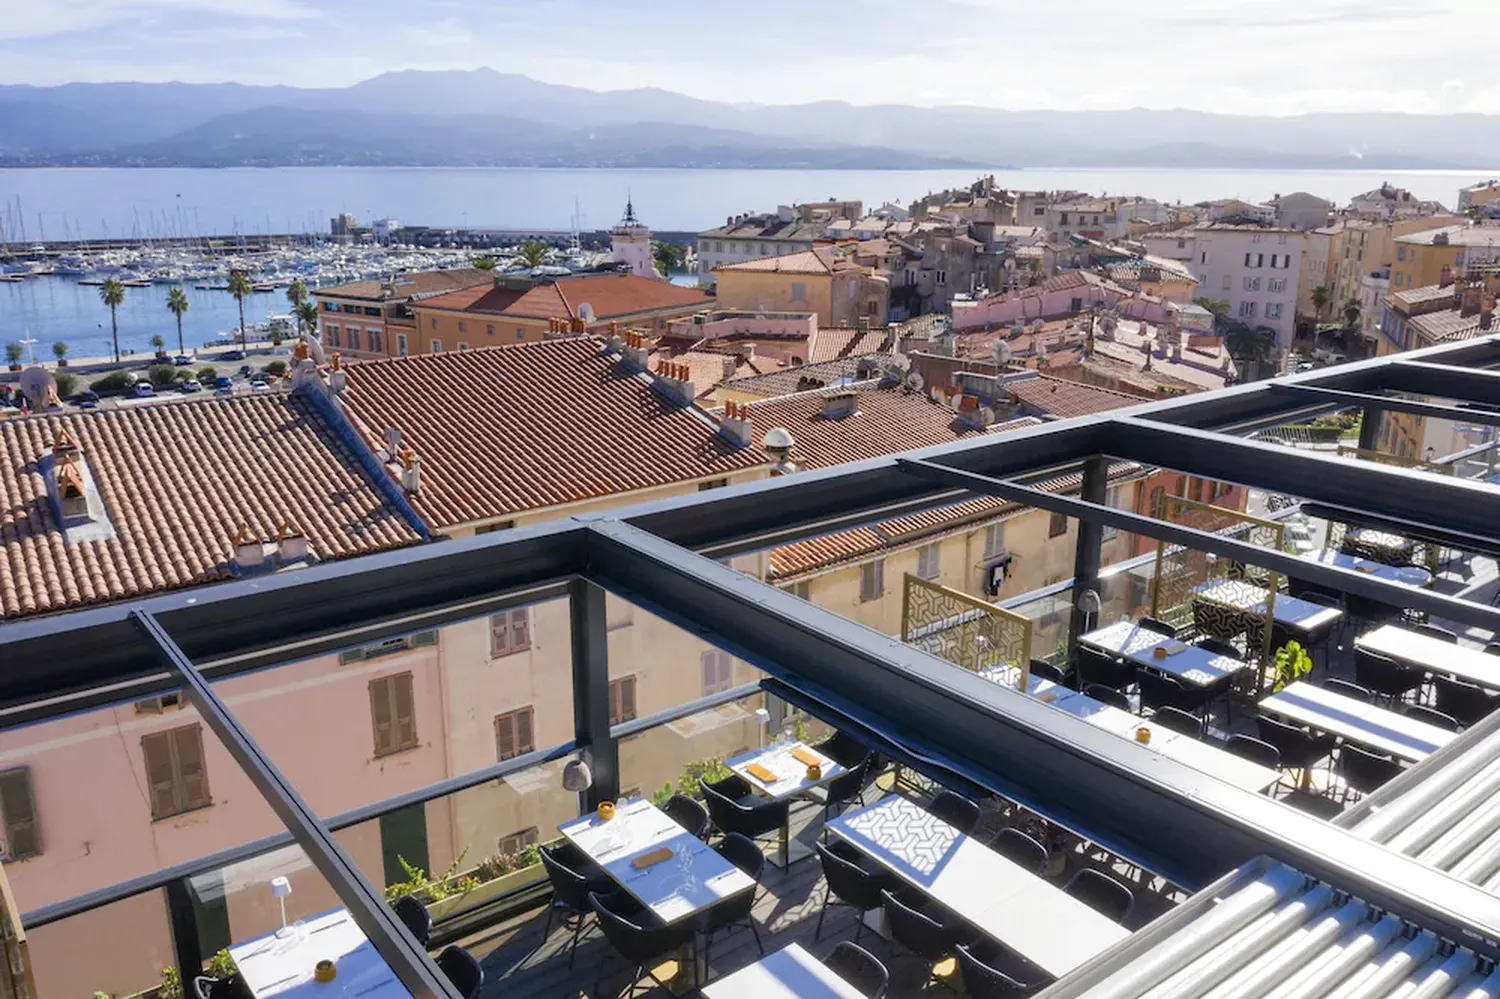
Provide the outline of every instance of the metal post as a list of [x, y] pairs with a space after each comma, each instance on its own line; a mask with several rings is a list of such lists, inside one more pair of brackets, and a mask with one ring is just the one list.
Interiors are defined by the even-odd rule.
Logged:
[[1363, 409], [1358, 445], [1361, 450], [1370, 451], [1378, 451], [1378, 441], [1380, 425], [1384, 410], [1374, 406], [1366, 405]]
[[131, 620], [154, 645], [162, 666], [173, 672], [195, 709], [293, 836], [347, 908], [354, 921], [414, 999], [460, 999], [455, 989], [397, 918], [380, 893], [365, 878], [308, 805], [235, 720], [216, 693], [154, 616], [138, 607], [131, 612]]
[[187, 878], [180, 878], [165, 884], [164, 889], [175, 956], [185, 995], [191, 994], [193, 979], [201, 973], [203, 958], [195, 910], [191, 896], [191, 889]]
[[[1069, 633], [1069, 651], [1071, 657], [1079, 636], [1087, 631], [1090, 623], [1085, 612], [1079, 608], [1078, 596], [1085, 590], [1098, 590], [1103, 526], [1101, 521], [1088, 517], [1080, 517], [1076, 543], [1073, 593]], [[1080, 499], [1103, 506], [1107, 501], [1108, 461], [1102, 456], [1095, 456], [1082, 462], [1082, 482]]]
[[592, 810], [601, 801], [615, 799], [619, 794], [618, 747], [610, 732], [610, 683], [608, 670], [607, 621], [604, 590], [582, 577], [569, 583], [569, 601], [571, 625], [575, 738], [592, 773], [592, 783], [582, 802], [584, 810]]

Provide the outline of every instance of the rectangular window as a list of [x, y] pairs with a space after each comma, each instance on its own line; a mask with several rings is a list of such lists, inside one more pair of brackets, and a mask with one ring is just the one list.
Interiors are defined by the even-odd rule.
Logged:
[[489, 337], [495, 335], [495, 326], [492, 324], [486, 324], [486, 333]]
[[636, 690], [637, 679], [634, 675], [610, 681], [609, 693], [610, 724], [614, 725], [635, 719], [637, 715]]
[[940, 542], [935, 542], [924, 546], [918, 550], [918, 557], [917, 576], [929, 580], [935, 579], [940, 575], [941, 567], [941, 549]]
[[806, 301], [806, 286], [804, 282], [793, 282], [791, 285], [791, 301]]
[[1404, 262], [1406, 259], [1406, 246], [1398, 246], [1397, 255], [1397, 260]]
[[1259, 277], [1250, 277], [1248, 276], [1243, 279], [1243, 290], [1248, 291], [1259, 291], [1261, 280]]
[[359, 314], [361, 311], [361, 307], [352, 305], [346, 304], [341, 307], [344, 313]]
[[516, 340], [520, 341], [525, 339], [525, 332], [524, 328], [518, 327], [516, 330]]
[[1240, 317], [1248, 319], [1256, 317], [1256, 303], [1253, 301], [1241, 301], [1238, 312]]
[[1083, 307], [1083, 303], [1082, 299], [1078, 297], [1073, 297], [1070, 301], [1069, 311], [1075, 313], [1081, 312]]
[[939, 286], [944, 286], [946, 282], [946, 272], [943, 270], [937, 270], [935, 273], [935, 283]]
[[406, 334], [397, 334], [397, 349], [399, 356], [403, 357], [408, 356], [408, 340]]
[[361, 350], [360, 330], [351, 328], [347, 330], [348, 345], [348, 349], [353, 350]]
[[725, 651], [716, 648], [703, 651], [700, 656], [703, 697], [727, 690], [733, 685], [732, 657]]
[[440, 354], [442, 351], [442, 342], [437, 339], [432, 339], [430, 342], [430, 352], [434, 354]]
[[462, 333], [466, 331], [466, 322], [462, 320], [458, 322], [458, 332]]
[[1231, 277], [1229, 274], [1225, 274], [1222, 279], [1222, 291], [1228, 291], [1231, 289]]
[[369, 682], [375, 756], [380, 757], [417, 747], [412, 672], [404, 672], [374, 679]]
[[496, 716], [494, 720], [496, 743], [497, 761], [504, 761], [534, 751], [534, 713], [531, 705]]
[[1279, 303], [1268, 303], [1266, 307], [1265, 317], [1268, 319], [1281, 319], [1283, 312], [1283, 305]]
[[1049, 531], [1048, 538], [1055, 538], [1064, 535], [1067, 531], [1068, 519], [1065, 514], [1058, 512], [1054, 512], [1050, 514]]
[[526, 650], [531, 647], [530, 634], [529, 607], [519, 607], [491, 615], [490, 620], [491, 642], [491, 658], [498, 658]]
[[872, 561], [861, 566], [861, 586], [860, 597], [863, 602], [880, 598], [883, 594], [883, 560]]
[[804, 600], [810, 600], [810, 581], [804, 580], [793, 583], [789, 589], [792, 595]]
[[1269, 283], [1269, 291], [1272, 293], [1284, 293], [1286, 289], [1286, 279], [1272, 279]]
[[334, 312], [338, 310], [338, 306], [334, 303], [330, 302], [324, 302], [323, 307], [325, 311]]
[[340, 338], [340, 331], [338, 327], [330, 326], [325, 328], [325, 337], [328, 347], [337, 348], [341, 347]]
[[42, 850], [28, 768], [23, 767], [0, 773], [0, 811], [3, 815], [5, 838], [3, 846], [3, 858], [6, 862], [26, 859], [40, 854]]
[[378, 331], [367, 331], [369, 336], [370, 350], [376, 353], [383, 353], [383, 349], [382, 334]]
[[438, 321], [435, 317], [430, 320], [430, 328], [434, 330], [438, 329]]
[[462, 351], [467, 351], [469, 348], [469, 344], [463, 341], [459, 341], [456, 345], [457, 350]]
[[200, 724], [189, 725], [144, 735], [141, 741], [146, 777], [149, 787], [152, 816], [155, 821], [212, 804], [206, 772]]
[[1005, 549], [1005, 522], [998, 522], [987, 526], [985, 530], [984, 559], [991, 559], [1003, 553]]
[[382, 313], [379, 307], [366, 306], [364, 309], [364, 314], [368, 316], [378, 316]]
[[514, 856], [524, 852], [526, 848], [538, 844], [538, 830], [535, 826], [501, 837], [498, 842], [498, 852], [505, 856]]
[[[1109, 487], [1106, 492], [1105, 505], [1112, 509], [1121, 509], [1124, 486]], [[1101, 541], [1112, 541], [1118, 534], [1118, 527], [1106, 524], [1101, 527]]]
[[727, 487], [728, 483], [727, 477], [705, 481], [698, 484], [698, 491], [705, 491]]

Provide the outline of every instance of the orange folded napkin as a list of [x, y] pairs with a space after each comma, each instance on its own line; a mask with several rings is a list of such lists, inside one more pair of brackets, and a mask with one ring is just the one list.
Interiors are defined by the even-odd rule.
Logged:
[[801, 746], [799, 746], [790, 751], [793, 758], [802, 763], [809, 766], [822, 764], [822, 758], [812, 751]]
[[780, 779], [778, 775], [760, 763], [752, 763], [745, 767], [746, 771], [760, 780], [766, 783], [775, 783]]
[[667, 860], [675, 855], [671, 848], [663, 846], [634, 857], [631, 861], [631, 865], [637, 869], [645, 869]]

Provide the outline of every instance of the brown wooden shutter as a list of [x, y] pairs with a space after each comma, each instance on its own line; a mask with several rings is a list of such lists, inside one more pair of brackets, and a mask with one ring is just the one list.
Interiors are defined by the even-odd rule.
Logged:
[[158, 732], [142, 736], [142, 747], [153, 818], [159, 818], [179, 812], [176, 795], [176, 776], [173, 761], [171, 732]]
[[38, 855], [42, 853], [29, 777], [29, 769], [21, 768], [0, 774], [0, 809], [3, 813], [6, 836], [5, 851], [7, 859], [16, 860]]
[[414, 748], [418, 742], [415, 719], [413, 676], [408, 672], [390, 678], [394, 699], [394, 708], [396, 736], [396, 749]]
[[533, 730], [533, 710], [529, 707], [515, 713], [515, 739], [517, 756], [535, 750]]
[[174, 739], [181, 790], [181, 807], [186, 808], [202, 807], [211, 803], [202, 744], [201, 726], [195, 724], [172, 730]]
[[529, 629], [529, 608], [522, 607], [511, 611], [511, 628], [510, 651], [515, 652], [521, 651], [530, 647]]
[[497, 761], [503, 761], [511, 758], [516, 755], [513, 723], [513, 716], [508, 714], [496, 716], [494, 721], [496, 734]]
[[633, 720], [636, 716], [636, 677], [628, 677], [621, 682], [621, 721]]
[[490, 620], [491, 640], [491, 658], [497, 658], [507, 654], [509, 650], [510, 632], [509, 617], [507, 613], [502, 612], [491, 616]]
[[370, 692], [375, 755], [383, 755], [392, 751], [393, 741], [393, 723], [391, 699], [384, 678], [370, 681], [369, 687]]

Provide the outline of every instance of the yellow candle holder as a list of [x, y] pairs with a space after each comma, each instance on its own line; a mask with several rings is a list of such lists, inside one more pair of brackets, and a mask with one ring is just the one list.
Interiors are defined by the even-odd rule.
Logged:
[[822, 774], [820, 765], [816, 763], [807, 765], [806, 772], [806, 776], [809, 781], [817, 781], [821, 779]]
[[1167, 649], [1163, 646], [1158, 646], [1153, 649], [1152, 654], [1154, 658], [1159, 660], [1167, 658]]
[[1136, 741], [1142, 744], [1149, 744], [1151, 737], [1151, 733], [1148, 727], [1144, 726], [1139, 726], [1135, 732], [1135, 737]]
[[613, 801], [606, 800], [599, 803], [596, 808], [596, 813], [599, 819], [603, 821], [609, 821], [615, 816], [615, 805]]
[[333, 961], [325, 959], [317, 962], [314, 971], [314, 980], [321, 983], [326, 983], [334, 980], [337, 973], [337, 968]]

